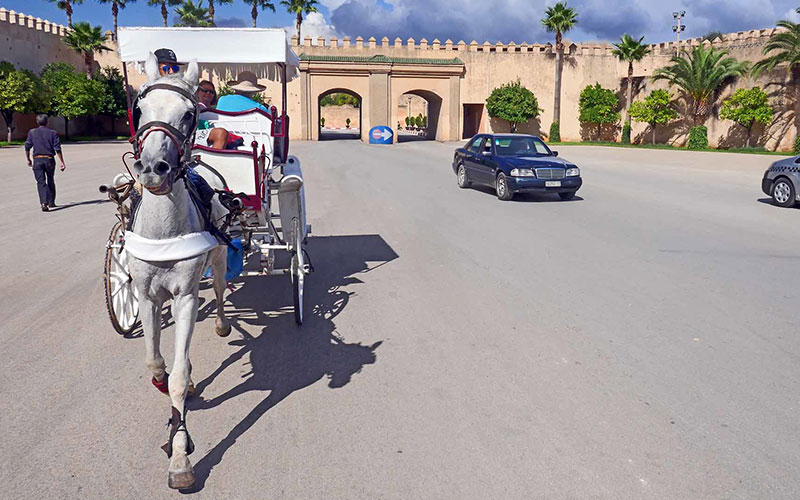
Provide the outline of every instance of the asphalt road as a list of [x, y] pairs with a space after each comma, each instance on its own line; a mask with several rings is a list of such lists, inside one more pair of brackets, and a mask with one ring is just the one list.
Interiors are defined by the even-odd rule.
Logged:
[[[236, 284], [225, 306], [236, 322], [231, 338], [214, 335], [212, 291], [206, 286], [192, 346], [193, 375], [201, 394], [190, 406], [189, 427], [198, 449], [192, 457], [198, 479], [193, 497], [215, 499], [797, 499], [800, 495], [800, 343], [798, 339], [800, 264], [799, 210], [777, 208], [763, 201], [759, 178], [775, 157], [586, 147], [560, 148], [561, 155], [581, 165], [585, 183], [574, 202], [541, 195], [503, 203], [486, 191], [458, 189], [450, 165], [454, 144], [410, 143], [382, 148], [342, 141], [293, 144], [306, 173], [308, 212], [314, 231], [308, 247], [317, 271], [308, 280], [307, 305], [314, 312], [302, 328], [294, 327], [288, 278], [259, 278]], [[33, 179], [18, 148], [0, 150], [0, 402], [0, 499], [179, 498], [183, 493], [167, 490], [167, 459], [159, 447], [165, 441], [170, 402], [149, 384], [142, 337], [123, 338], [113, 333], [106, 316], [101, 275], [105, 240], [115, 214], [96, 189], [119, 171], [124, 144], [67, 145], [68, 172], [57, 175], [59, 211], [43, 214], [38, 209]], [[170, 325], [161, 341], [169, 364], [172, 351]]]

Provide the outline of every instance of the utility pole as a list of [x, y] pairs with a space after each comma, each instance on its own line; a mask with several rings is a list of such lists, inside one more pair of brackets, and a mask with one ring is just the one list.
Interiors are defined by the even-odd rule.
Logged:
[[678, 12], [673, 12], [673, 16], [676, 22], [676, 24], [672, 26], [672, 30], [676, 33], [677, 39], [676, 55], [679, 55], [680, 51], [680, 38], [681, 32], [685, 31], [686, 26], [681, 22], [685, 16], [686, 12], [683, 10]]

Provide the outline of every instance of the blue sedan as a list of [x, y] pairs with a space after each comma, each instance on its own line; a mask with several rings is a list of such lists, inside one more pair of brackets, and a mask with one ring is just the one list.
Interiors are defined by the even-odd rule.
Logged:
[[531, 135], [513, 134], [479, 134], [469, 140], [465, 146], [456, 150], [453, 162], [453, 169], [457, 176], [459, 187], [466, 188], [473, 184], [485, 185], [494, 188], [499, 199], [504, 200], [511, 200], [516, 193], [557, 193], [563, 201], [572, 199], [582, 184], [579, 167], [561, 158], [539, 138]]

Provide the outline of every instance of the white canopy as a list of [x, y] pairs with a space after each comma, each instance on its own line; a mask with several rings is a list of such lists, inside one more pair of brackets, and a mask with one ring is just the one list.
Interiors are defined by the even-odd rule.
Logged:
[[299, 73], [299, 59], [287, 42], [286, 35], [282, 29], [250, 28], [175, 28], [141, 27], [119, 27], [118, 32], [118, 42], [120, 58], [125, 63], [135, 63], [141, 71], [149, 53], [161, 48], [168, 48], [173, 50], [181, 63], [196, 59], [201, 68], [214, 72], [224, 78], [227, 74], [235, 78], [239, 71], [247, 70], [252, 71], [261, 78], [279, 81], [281, 73], [278, 64], [286, 64], [287, 80], [293, 80]]

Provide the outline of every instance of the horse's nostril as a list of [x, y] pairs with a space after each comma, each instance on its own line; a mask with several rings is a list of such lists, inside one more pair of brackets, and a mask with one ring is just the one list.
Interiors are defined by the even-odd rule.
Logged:
[[156, 174], [160, 175], [164, 175], [168, 172], [170, 168], [168, 163], [164, 161], [160, 161], [155, 164], [154, 170]]
[[136, 171], [142, 171], [143, 169], [143, 165], [141, 161], [142, 160], [138, 160], [134, 162], [133, 166]]

